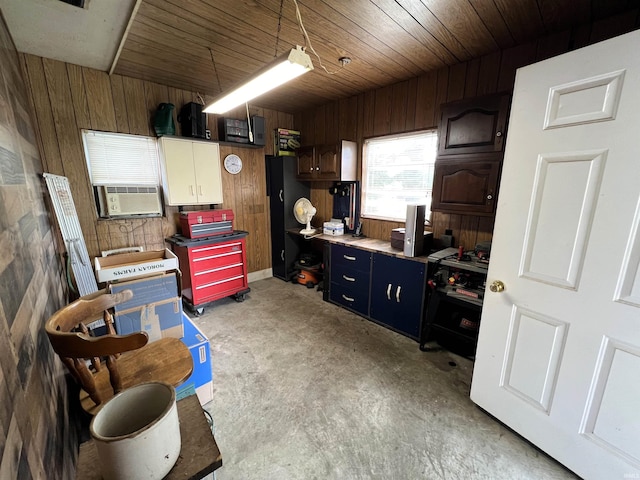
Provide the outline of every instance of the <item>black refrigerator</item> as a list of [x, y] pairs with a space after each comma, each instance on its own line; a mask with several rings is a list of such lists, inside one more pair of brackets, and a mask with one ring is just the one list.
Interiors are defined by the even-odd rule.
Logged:
[[289, 282], [296, 274], [295, 263], [299, 256], [302, 238], [286, 232], [287, 229], [300, 229], [304, 227], [294, 218], [293, 207], [296, 201], [303, 196], [309, 199], [310, 193], [309, 185], [296, 179], [297, 165], [297, 157], [285, 156], [278, 157], [266, 156], [268, 191], [270, 198], [271, 236], [272, 250], [272, 264], [273, 276]]

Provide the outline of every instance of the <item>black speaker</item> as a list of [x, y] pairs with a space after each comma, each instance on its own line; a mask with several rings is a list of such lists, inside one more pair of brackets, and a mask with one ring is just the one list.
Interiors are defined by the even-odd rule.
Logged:
[[264, 146], [266, 145], [265, 130], [265, 121], [264, 117], [258, 116], [251, 116], [251, 124], [253, 136], [253, 145]]
[[182, 136], [200, 138], [206, 138], [206, 114], [202, 112], [202, 105], [194, 102], [189, 102], [182, 107], [178, 117], [178, 121], [181, 125], [182, 132]]

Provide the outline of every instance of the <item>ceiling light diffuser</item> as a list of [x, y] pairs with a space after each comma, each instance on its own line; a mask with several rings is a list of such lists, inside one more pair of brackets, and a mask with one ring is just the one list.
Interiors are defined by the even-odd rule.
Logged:
[[297, 46], [287, 53], [254, 74], [250, 78], [230, 92], [217, 98], [204, 109], [204, 113], [222, 114], [259, 96], [305, 73], [314, 69], [311, 59], [301, 46]]

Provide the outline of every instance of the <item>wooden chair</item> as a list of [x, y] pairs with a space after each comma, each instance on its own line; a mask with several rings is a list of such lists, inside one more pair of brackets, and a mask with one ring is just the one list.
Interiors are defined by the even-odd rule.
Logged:
[[[163, 381], [175, 386], [180, 385], [189, 377], [193, 369], [192, 357], [188, 347], [177, 338], [164, 338], [149, 344], [147, 333], [139, 332], [127, 335], [116, 335], [113, 326], [113, 319], [108, 309], [133, 297], [133, 292], [128, 290], [115, 294], [108, 294], [105, 289], [95, 293], [82, 297], [57, 311], [46, 323], [45, 328], [52, 347], [81, 386], [80, 399], [82, 408], [90, 414], [95, 415], [104, 403], [122, 390], [141, 383], [151, 381]], [[109, 333], [103, 336], [95, 337], [90, 336], [86, 325], [100, 318], [104, 319]], [[93, 368], [88, 368], [86, 359], [90, 359]], [[101, 358], [106, 358], [106, 369], [101, 362]]]

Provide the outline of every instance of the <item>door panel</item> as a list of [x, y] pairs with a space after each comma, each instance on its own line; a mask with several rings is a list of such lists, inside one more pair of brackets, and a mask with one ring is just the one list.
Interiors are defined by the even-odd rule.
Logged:
[[575, 289], [583, 262], [601, 180], [606, 156], [606, 149], [594, 152], [541, 155], [538, 160], [524, 249], [525, 253], [524, 263], [521, 269], [525, 277], [567, 288]]
[[518, 70], [500, 189], [487, 285], [499, 279], [505, 284], [504, 292], [485, 294], [471, 392], [473, 401], [585, 479], [640, 477], [640, 449], [637, 434], [640, 430], [640, 284], [639, 280], [640, 246], [638, 239], [640, 184], [640, 143], [636, 140], [640, 108], [640, 58], [637, 54], [640, 30]]
[[508, 340], [506, 358], [501, 383], [505, 389], [543, 411], [548, 413], [553, 392], [555, 388], [561, 357], [564, 347], [567, 329], [567, 324], [559, 320], [515, 306], [512, 315]]
[[463, 154], [490, 152], [498, 152], [503, 149], [510, 98], [509, 93], [502, 93], [454, 102], [443, 105], [438, 134], [439, 144], [438, 155]]
[[470, 156], [448, 156], [438, 158], [435, 165], [432, 205], [432, 210], [436, 211], [482, 215], [489, 215], [494, 213], [496, 202], [496, 196], [502, 161], [502, 154], [481, 154]]
[[640, 349], [607, 337], [603, 339], [603, 346], [598, 362], [598, 366], [580, 432], [602, 446], [613, 450], [632, 464], [637, 464], [640, 459], [640, 443], [637, 439], [638, 431], [637, 407], [640, 403], [640, 385], [636, 382], [630, 381], [629, 372], [640, 372]]
[[372, 318], [414, 338], [418, 337], [423, 305], [423, 301], [425, 286], [425, 264], [418, 262], [376, 253], [373, 253], [373, 259], [371, 289], [370, 314]]
[[223, 203], [223, 196], [221, 174], [221, 169], [219, 147], [218, 143], [193, 142], [193, 159], [195, 170], [195, 179], [197, 186], [197, 202], [200, 204], [219, 204]]
[[317, 177], [325, 180], [340, 180], [340, 167], [338, 153], [338, 145], [328, 145], [319, 147], [317, 152], [319, 169]]
[[617, 302], [626, 303], [635, 306], [640, 306], [640, 228], [640, 202], [639, 200], [636, 210], [630, 233], [628, 235], [628, 241], [614, 298]]
[[316, 157], [315, 147], [304, 147], [296, 150], [297, 158], [297, 178], [301, 180], [308, 180], [315, 177], [315, 155]]

